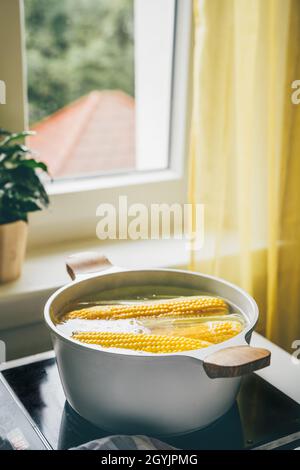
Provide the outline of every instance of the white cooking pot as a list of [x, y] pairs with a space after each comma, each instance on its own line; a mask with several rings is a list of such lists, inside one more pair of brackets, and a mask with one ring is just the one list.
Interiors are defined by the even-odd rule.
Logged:
[[[67, 270], [75, 281], [53, 293], [45, 307], [45, 320], [51, 332], [61, 380], [68, 402], [80, 415], [101, 428], [109, 432], [161, 435], [169, 435], [190, 432], [206, 426], [224, 414], [233, 404], [243, 375], [266, 366], [270, 364], [270, 352], [264, 349], [250, 347], [249, 342], [258, 317], [258, 308], [253, 298], [237, 286], [216, 277], [185, 271], [166, 269], [146, 269], [138, 270], [113, 267], [105, 257], [92, 253], [84, 253], [70, 257], [67, 263]], [[236, 336], [224, 342], [203, 349], [170, 354], [139, 354], [133, 351], [111, 352], [100, 350], [97, 346], [81, 344], [57, 329], [54, 320], [69, 302], [73, 302], [87, 296], [114, 288], [140, 285], [173, 286], [195, 289], [222, 297], [243, 313], [247, 321], [247, 327]]]

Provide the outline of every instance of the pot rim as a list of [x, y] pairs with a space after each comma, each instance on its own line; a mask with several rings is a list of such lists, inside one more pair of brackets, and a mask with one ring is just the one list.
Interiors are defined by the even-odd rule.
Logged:
[[[175, 269], [161, 268], [152, 268], [132, 269], [114, 267], [103, 272], [94, 273], [69, 283], [56, 290], [49, 298], [46, 303], [44, 309], [44, 319], [48, 328], [63, 341], [76, 348], [80, 348], [85, 351], [93, 351], [103, 354], [142, 359], [143, 358], [155, 358], [157, 359], [165, 357], [183, 356], [202, 360], [207, 356], [215, 351], [239, 344], [248, 344], [246, 339], [252, 332], [258, 320], [259, 312], [258, 307], [252, 296], [243, 289], [232, 283], [221, 278], [214, 276], [191, 271]], [[126, 274], [129, 272], [172, 272], [195, 276], [218, 282], [231, 288], [243, 295], [250, 303], [253, 309], [253, 318], [248, 319], [248, 323], [244, 329], [236, 336], [220, 343], [204, 348], [173, 353], [151, 353], [145, 352], [141, 353], [129, 350], [107, 351], [101, 349], [96, 345], [80, 343], [58, 329], [52, 319], [50, 312], [51, 306], [54, 300], [63, 292], [74, 286], [95, 278], [122, 273]]]

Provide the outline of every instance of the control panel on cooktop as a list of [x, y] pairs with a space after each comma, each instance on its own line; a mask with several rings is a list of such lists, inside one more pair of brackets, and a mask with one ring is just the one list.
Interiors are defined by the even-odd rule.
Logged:
[[42, 437], [39, 431], [27, 416], [21, 405], [12, 394], [2, 377], [0, 375], [0, 414], [1, 418], [0, 427], [0, 450], [29, 450], [31, 449], [44, 450], [48, 448], [46, 443]]

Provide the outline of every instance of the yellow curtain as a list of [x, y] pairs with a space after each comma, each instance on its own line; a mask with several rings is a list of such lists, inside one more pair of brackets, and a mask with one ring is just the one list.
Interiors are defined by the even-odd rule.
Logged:
[[240, 285], [254, 296], [259, 304], [261, 317], [258, 330], [292, 353], [292, 341], [300, 338], [300, 106], [292, 103], [292, 82], [300, 78], [300, 0], [194, 0], [194, 37], [193, 102], [190, 153], [190, 202], [205, 204], [205, 242], [201, 251], [191, 251], [191, 268], [224, 277]]

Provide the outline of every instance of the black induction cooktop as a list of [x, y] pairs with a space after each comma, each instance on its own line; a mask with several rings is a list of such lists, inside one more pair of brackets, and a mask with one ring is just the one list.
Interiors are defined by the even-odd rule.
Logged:
[[[98, 438], [107, 437], [107, 433], [91, 424], [79, 416], [66, 401], [59, 377], [55, 359], [52, 358], [5, 370], [0, 376], [0, 449], [22, 448], [41, 449], [67, 449]], [[205, 429], [185, 435], [167, 438], [163, 437], [164, 441], [179, 449], [191, 450], [238, 449], [291, 449], [300, 446], [300, 405], [255, 374], [251, 374], [244, 379], [235, 404], [223, 417]]]

